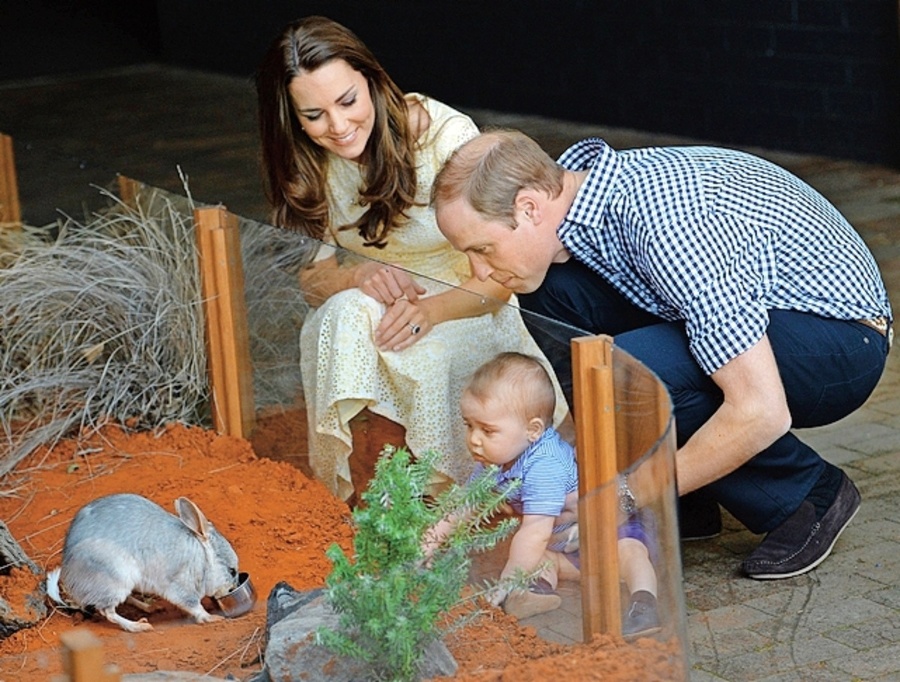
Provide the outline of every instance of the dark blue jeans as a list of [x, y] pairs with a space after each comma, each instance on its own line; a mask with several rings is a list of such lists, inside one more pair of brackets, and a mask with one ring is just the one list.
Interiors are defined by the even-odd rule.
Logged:
[[[610, 334], [615, 337], [615, 344], [653, 370], [668, 388], [673, 402], [679, 447], [693, 435], [721, 405], [723, 395], [713, 381], [702, 371], [690, 353], [683, 323], [665, 321], [633, 306], [601, 278], [575, 260], [551, 266], [543, 285], [534, 293], [518, 295], [528, 327], [554, 367], [571, 403], [571, 360], [562, 338], [568, 333]], [[827, 319], [811, 314], [771, 309], [767, 332], [783, 382], [794, 428], [812, 427], [833, 423], [859, 408], [870, 395], [883, 372], [888, 350], [887, 339], [875, 330], [856, 322]], [[704, 488], [699, 494], [714, 498], [752, 531], [760, 533], [774, 529], [797, 509], [825, 468], [824, 460], [791, 431], [735, 471]], [[553, 328], [528, 312], [563, 322], [569, 327]]]

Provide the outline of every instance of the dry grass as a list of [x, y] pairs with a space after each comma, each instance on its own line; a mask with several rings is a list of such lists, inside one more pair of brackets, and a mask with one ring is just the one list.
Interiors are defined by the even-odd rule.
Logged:
[[55, 239], [47, 228], [42, 239], [31, 240], [0, 272], [0, 428], [6, 444], [0, 456], [0, 475], [8, 472], [37, 445], [50, 444], [78, 430], [92, 431], [110, 420], [138, 428], [153, 428], [172, 421], [199, 423], [207, 401], [206, 365], [197, 263], [190, 215], [177, 210], [162, 194], [136, 209], [124, 205], [106, 191], [111, 206], [81, 222], [68, 216], [60, 221]]
[[302, 394], [299, 339], [301, 326], [309, 308], [299, 288], [298, 272], [312, 257], [320, 243], [290, 231], [244, 219], [240, 223], [241, 246], [250, 342], [250, 351], [254, 369], [254, 393], [257, 408], [294, 404]]
[[[70, 216], [44, 228], [25, 228], [0, 242], [0, 437], [0, 477], [10, 471], [36, 446], [53, 444], [76, 433], [89, 434], [110, 421], [136, 429], [153, 429], [171, 421], [208, 425], [208, 385], [200, 284], [192, 216], [194, 206], [185, 180], [186, 198], [146, 186], [141, 190], [137, 208], [124, 204], [108, 191], [99, 190], [109, 206], [78, 221]], [[310, 259], [318, 243], [292, 232], [241, 219], [240, 228], [256, 407], [296, 404], [302, 397], [299, 358], [299, 331], [309, 307], [299, 289], [297, 271]]]

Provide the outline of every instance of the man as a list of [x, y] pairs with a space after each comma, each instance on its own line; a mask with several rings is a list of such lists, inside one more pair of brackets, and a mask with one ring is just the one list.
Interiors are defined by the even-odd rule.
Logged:
[[[518, 293], [521, 306], [590, 332], [613, 334], [617, 345], [652, 369], [667, 386], [674, 402], [678, 442], [676, 468], [683, 526], [710, 535], [720, 529], [719, 503], [754, 532], [767, 535], [741, 566], [752, 579], [775, 579], [803, 574], [824, 560], [860, 505], [859, 491], [843, 472], [820, 457], [788, 429], [833, 423], [862, 405], [882, 374], [891, 339], [891, 308], [876, 263], [859, 236], [833, 206], [805, 183], [777, 166], [745, 153], [708, 147], [653, 148], [616, 152], [600, 139], [583, 140], [567, 150], [556, 164], [529, 137], [515, 131], [494, 131], [474, 138], [456, 151], [437, 177], [432, 194], [439, 226], [453, 246], [467, 254], [475, 274], [482, 280], [491, 278]], [[562, 381], [571, 372], [566, 363], [552, 358]]]

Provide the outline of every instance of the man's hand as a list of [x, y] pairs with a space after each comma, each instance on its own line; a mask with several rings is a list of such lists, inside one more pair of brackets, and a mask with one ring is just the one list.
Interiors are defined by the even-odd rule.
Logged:
[[677, 453], [676, 462], [679, 494], [685, 494], [719, 479], [738, 468], [789, 431], [791, 418], [782, 383], [768, 337], [764, 335], [757, 344], [716, 371], [711, 377], [723, 392], [723, 403], [706, 424], [699, 429]]

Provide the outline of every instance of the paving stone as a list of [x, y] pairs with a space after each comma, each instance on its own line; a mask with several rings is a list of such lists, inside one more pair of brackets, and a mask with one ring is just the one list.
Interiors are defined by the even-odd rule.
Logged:
[[835, 669], [827, 662], [820, 662], [778, 673], [774, 675], [756, 679], [753, 682], [847, 682], [847, 678], [846, 673]]
[[[894, 609], [900, 612], [900, 587], [893, 585], [890, 587], [869, 593], [869, 598], [876, 602]], [[900, 623], [900, 618], [897, 622]]]
[[722, 662], [722, 666], [718, 673], [735, 682], [758, 680], [810, 665], [834, 661], [843, 657], [856, 654], [854, 650], [839, 643], [822, 637], [818, 637], [780, 644], [760, 650], [733, 656]]
[[691, 682], [720, 682], [727, 679], [696, 667], [691, 670]]
[[[895, 610], [862, 596], [848, 596], [837, 591], [825, 590], [810, 585], [801, 586], [789, 591], [761, 599], [748, 601], [745, 605], [773, 617], [773, 620], [759, 619], [757, 623], [766, 623], [766, 628], [775, 627], [779, 631], [769, 631], [766, 633], [779, 639], [784, 639], [783, 631], [799, 633], [809, 632], [821, 633], [831, 629], [875, 618], [891, 618]], [[756, 625], [754, 629], [760, 630], [762, 626]]]
[[858, 652], [833, 661], [833, 665], [855, 679], [865, 680], [882, 679], [884, 675], [900, 676], [900, 642], [879, 647], [875, 647], [862, 652]]
[[695, 614], [688, 617], [688, 632], [692, 655], [692, 660], [699, 661], [727, 656], [751, 650], [758, 650], [774, 645], [774, 639], [748, 628], [719, 629], [712, 627], [707, 619], [701, 619]]
[[824, 636], [846, 645], [858, 651], [865, 651], [882, 645], [900, 643], [900, 619], [893, 619], [876, 618], [825, 632]]

